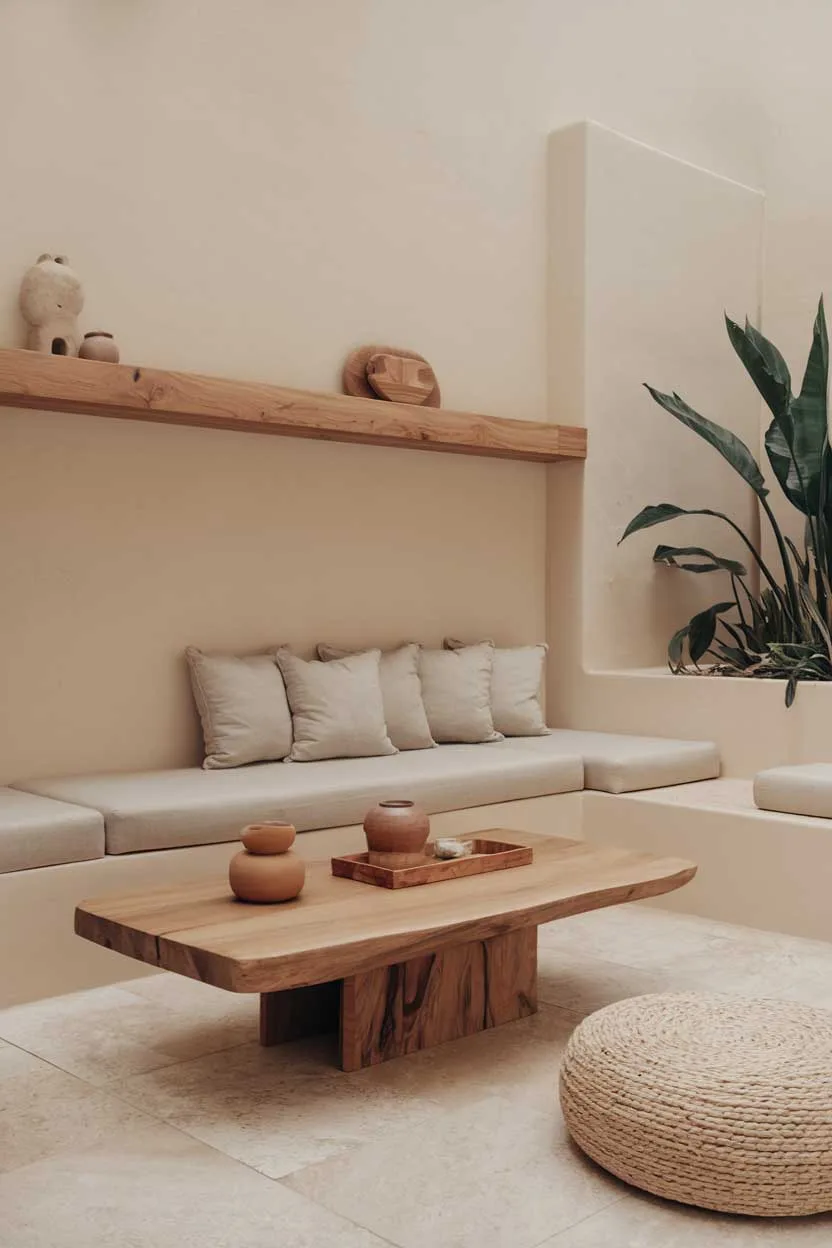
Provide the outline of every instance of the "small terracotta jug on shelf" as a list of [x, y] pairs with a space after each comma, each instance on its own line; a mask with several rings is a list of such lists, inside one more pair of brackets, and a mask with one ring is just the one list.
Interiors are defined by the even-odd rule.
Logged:
[[410, 799], [381, 800], [366, 816], [363, 825], [367, 841], [369, 863], [392, 868], [418, 865], [424, 861], [424, 850], [430, 830], [429, 817]]
[[241, 839], [245, 848], [232, 858], [229, 868], [229, 883], [236, 897], [241, 901], [259, 903], [276, 903], [290, 900], [298, 896], [305, 884], [305, 861], [289, 849], [295, 840], [296, 831], [293, 825], [276, 820], [248, 825], [242, 832]]

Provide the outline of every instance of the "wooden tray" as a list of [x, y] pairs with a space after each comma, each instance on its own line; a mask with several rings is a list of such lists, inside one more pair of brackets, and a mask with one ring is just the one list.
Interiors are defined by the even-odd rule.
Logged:
[[423, 863], [403, 868], [392, 868], [370, 864], [368, 852], [332, 858], [332, 875], [356, 880], [360, 882], [394, 889], [450, 880], [472, 875], [532, 864], [533, 852], [531, 847], [475, 836], [472, 840], [474, 853], [466, 857], [454, 859], [437, 859], [432, 852], [432, 844], [427, 845]]

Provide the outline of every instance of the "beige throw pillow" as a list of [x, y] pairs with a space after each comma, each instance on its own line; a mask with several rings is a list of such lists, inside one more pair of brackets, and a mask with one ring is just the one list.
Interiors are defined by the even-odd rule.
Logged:
[[206, 654], [194, 647], [188, 647], [185, 652], [189, 668], [193, 693], [202, 724], [205, 754], [203, 767], [207, 769], [234, 767], [257, 762], [280, 760], [288, 755], [292, 746], [292, 723], [283, 680], [275, 660], [275, 652], [245, 656]]
[[293, 718], [294, 740], [290, 759], [297, 762], [336, 758], [362, 757], [395, 754], [396, 750], [387, 733], [379, 672], [380, 650], [374, 650], [328, 662], [304, 660], [281, 648], [276, 655], [282, 673]]
[[[436, 743], [431, 735], [423, 701], [419, 673], [419, 646], [413, 642], [390, 651], [382, 652], [379, 667], [380, 681], [388, 735], [394, 746], [401, 751], [415, 750], [434, 747]], [[354, 651], [322, 643], [317, 646], [318, 657], [323, 661], [333, 661], [361, 651]]]
[[[547, 647], [543, 643], [535, 645], [494, 649], [491, 690], [492, 711], [495, 729], [508, 737], [546, 735], [550, 732], [546, 725], [541, 702], [541, 696]], [[444, 643], [447, 649], [458, 650], [466, 643], [448, 637]]]
[[501, 740], [501, 734], [495, 730], [491, 708], [491, 680], [494, 648], [488, 643], [458, 649], [420, 650], [419, 662], [423, 699], [432, 736], [438, 743], [477, 743]]

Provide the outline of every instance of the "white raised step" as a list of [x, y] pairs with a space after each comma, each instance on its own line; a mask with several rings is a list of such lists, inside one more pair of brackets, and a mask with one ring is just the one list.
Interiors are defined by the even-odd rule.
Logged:
[[832, 820], [760, 810], [754, 804], [751, 780], [726, 778], [619, 796], [590, 792], [584, 794], [584, 838], [598, 844], [616, 844], [662, 854], [676, 854], [693, 859], [700, 867], [696, 878], [685, 888], [660, 899], [662, 907], [725, 921], [823, 940], [832, 940]]

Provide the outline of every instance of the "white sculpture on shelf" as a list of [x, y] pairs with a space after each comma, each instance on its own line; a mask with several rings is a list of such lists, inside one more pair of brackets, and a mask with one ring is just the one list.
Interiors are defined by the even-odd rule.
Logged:
[[83, 288], [77, 275], [70, 267], [66, 256], [44, 253], [27, 271], [21, 283], [20, 305], [23, 316], [30, 328], [27, 343], [29, 349], [45, 353], [68, 356], [77, 356], [82, 338], [78, 328], [77, 319], [81, 312], [84, 302]]

